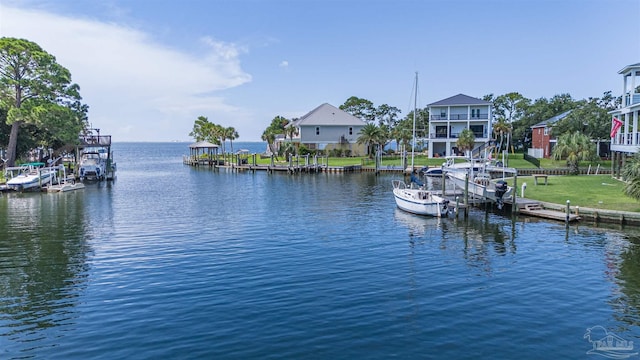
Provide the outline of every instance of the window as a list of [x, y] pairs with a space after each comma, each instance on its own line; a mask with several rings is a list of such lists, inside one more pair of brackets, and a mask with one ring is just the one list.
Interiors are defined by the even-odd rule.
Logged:
[[319, 135], [320, 133], [320, 128], [318, 127], [317, 126], [315, 132], [316, 130], [316, 135]]
[[549, 129], [548, 127], [544, 127], [544, 135], [549, 135]]
[[482, 125], [470, 125], [469, 128], [473, 133], [476, 138], [481, 138], [485, 137], [484, 130], [484, 126]]
[[353, 135], [353, 128], [351, 127], [349, 127], [349, 135]]
[[441, 118], [446, 118], [447, 115], [445, 110], [443, 110], [445, 109], [441, 110]]
[[476, 114], [475, 116], [476, 110], [474, 109], [472, 109], [471, 113], [471, 117], [474, 118], [475, 118]]

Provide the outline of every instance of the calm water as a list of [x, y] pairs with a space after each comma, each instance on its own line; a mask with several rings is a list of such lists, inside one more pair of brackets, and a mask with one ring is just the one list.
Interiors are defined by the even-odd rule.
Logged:
[[[350, 174], [295, 175], [217, 171], [182, 166], [181, 156], [188, 153], [187, 144], [117, 143], [114, 147], [119, 170], [116, 182], [90, 185], [82, 191], [59, 194], [13, 194], [0, 196], [0, 359], [149, 359], [172, 358], [197, 359], [414, 359], [481, 359], [602, 358], [587, 353], [593, 346], [584, 336], [587, 328], [599, 325], [640, 347], [640, 232], [633, 228], [603, 228], [507, 217], [474, 209], [467, 220], [422, 218], [397, 211], [390, 190], [394, 175]], [[264, 151], [263, 144], [234, 144], [235, 148], [255, 146], [255, 151]]]

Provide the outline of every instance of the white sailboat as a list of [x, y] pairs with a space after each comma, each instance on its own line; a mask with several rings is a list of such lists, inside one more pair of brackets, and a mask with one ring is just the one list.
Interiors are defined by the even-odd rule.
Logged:
[[394, 198], [397, 206], [400, 209], [414, 214], [438, 217], [446, 216], [447, 212], [448, 201], [440, 196], [435, 194], [431, 191], [424, 189], [422, 184], [414, 181], [415, 172], [414, 167], [415, 132], [416, 132], [417, 97], [418, 75], [416, 72], [415, 83], [415, 92], [413, 122], [412, 147], [411, 164], [412, 180], [408, 186], [403, 180], [392, 180]]

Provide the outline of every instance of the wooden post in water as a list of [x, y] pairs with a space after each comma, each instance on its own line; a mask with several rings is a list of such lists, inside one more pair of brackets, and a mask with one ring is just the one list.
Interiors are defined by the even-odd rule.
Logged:
[[469, 184], [469, 175], [468, 172], [465, 176], [465, 183], [464, 196], [464, 200], [465, 210], [464, 208], [465, 218], [469, 217], [468, 216], [469, 202], [469, 196], [468, 192]]
[[517, 214], [518, 213], [517, 196], [517, 174], [518, 173], [514, 174], [513, 192], [512, 199], [512, 212], [513, 214]]
[[570, 214], [570, 200], [567, 200], [566, 203], [566, 222], [567, 226], [569, 224]]
[[446, 185], [445, 183], [446, 175], [444, 172], [441, 174], [442, 182], [442, 197], [445, 197], [446, 195]]

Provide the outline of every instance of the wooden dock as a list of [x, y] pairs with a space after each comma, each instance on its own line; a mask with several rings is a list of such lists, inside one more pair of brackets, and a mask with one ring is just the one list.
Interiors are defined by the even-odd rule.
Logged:
[[540, 203], [536, 202], [534, 203], [527, 203], [523, 205], [518, 204], [519, 208], [518, 211], [520, 214], [538, 217], [548, 219], [566, 222], [572, 222], [577, 221], [581, 219], [578, 215], [571, 213], [567, 214], [566, 212], [558, 211], [559, 210], [545, 209]]

